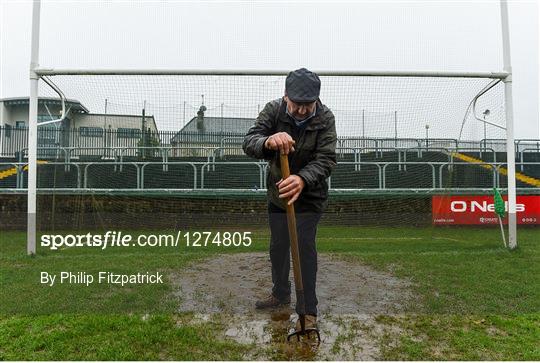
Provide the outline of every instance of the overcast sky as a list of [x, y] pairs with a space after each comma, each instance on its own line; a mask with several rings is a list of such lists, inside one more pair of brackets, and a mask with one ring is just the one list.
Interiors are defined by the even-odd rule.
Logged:
[[[386, 2], [320, 2], [158, 1], [50, 1], [42, 0], [40, 66], [60, 68], [82, 68], [273, 69], [286, 70], [304, 66], [318, 70], [439, 70], [502, 71], [502, 49], [499, 1], [419, 2], [402, 1]], [[518, 138], [540, 138], [538, 111], [538, 5], [536, 1], [510, 1], [509, 5], [516, 132]], [[1, 80], [0, 97], [28, 96], [28, 69], [30, 52], [31, 0], [0, 0], [0, 52]]]

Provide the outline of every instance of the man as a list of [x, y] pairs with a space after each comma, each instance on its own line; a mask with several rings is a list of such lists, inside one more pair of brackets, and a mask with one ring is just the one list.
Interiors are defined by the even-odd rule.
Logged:
[[[317, 315], [316, 281], [317, 265], [317, 254], [315, 242], [317, 225], [327, 204], [328, 190], [327, 179], [336, 164], [335, 148], [337, 139], [334, 115], [319, 99], [321, 83], [318, 75], [304, 68], [289, 73], [286, 79], [284, 98], [268, 102], [243, 140], [243, 148], [246, 154], [254, 158], [268, 160], [270, 168], [267, 176], [269, 223], [271, 232], [270, 251], [273, 287], [272, 292], [268, 297], [256, 302], [256, 308], [270, 308], [290, 303], [291, 285], [289, 281], [290, 261], [290, 247], [285, 207], [285, 203], [295, 203], [302, 275], [304, 287], [306, 315], [306, 328], [316, 327]], [[290, 176], [282, 181], [280, 166], [280, 153], [289, 155]]]

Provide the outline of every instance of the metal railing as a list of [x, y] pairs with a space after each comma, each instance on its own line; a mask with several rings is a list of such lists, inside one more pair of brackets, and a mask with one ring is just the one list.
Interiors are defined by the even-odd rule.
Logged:
[[[24, 175], [25, 177], [24, 171], [28, 164], [26, 163], [0, 163], [0, 167], [3, 165], [13, 165], [16, 169], [16, 189], [24, 189]], [[83, 184], [82, 183], [82, 176], [83, 174], [81, 170], [81, 164], [77, 163], [68, 163], [70, 167], [72, 166], [76, 168], [77, 176], [76, 189], [81, 189]], [[64, 166], [64, 172], [67, 172], [71, 170], [71, 168], [66, 168], [66, 163], [58, 162], [53, 162], [39, 165], [41, 169], [53, 166]], [[0, 185], [0, 191], [3, 189]]]
[[[445, 187], [445, 185], [452, 185], [452, 181], [445, 182], [444, 170], [452, 171], [457, 167], [474, 167], [481, 171], [488, 171], [492, 174], [491, 181], [492, 187], [501, 187], [501, 169], [507, 164], [503, 162], [463, 162], [454, 160], [449, 162], [426, 162], [418, 161], [414, 162], [398, 161], [342, 162], [338, 163], [338, 167], [345, 167], [352, 166], [356, 172], [356, 167], [365, 166], [375, 166], [377, 170], [377, 188], [370, 189], [403, 189], [403, 184], [394, 188], [387, 185], [390, 175], [398, 181], [402, 176], [400, 166], [424, 166], [430, 169], [431, 189], [461, 189], [456, 187]], [[257, 178], [259, 183], [257, 189], [267, 189], [266, 180], [268, 169], [268, 164], [262, 161], [244, 162], [215, 161], [207, 162], [183, 162], [179, 161], [155, 162], [122, 161], [117, 163], [124, 167], [131, 166], [135, 171], [134, 185], [127, 185], [127, 189], [143, 190], [147, 189], [145, 185], [149, 166], [158, 165], [162, 166], [162, 172], [169, 173], [169, 168], [164, 169], [163, 164], [170, 166], [185, 166], [192, 170], [192, 183], [190, 190], [203, 189], [210, 190], [215, 189], [207, 186], [206, 181], [215, 170], [215, 166], [221, 167], [233, 166], [229, 172], [237, 175], [239, 166], [254, 166], [257, 171], [250, 175]], [[84, 190], [105, 189], [115, 189], [105, 186], [107, 178], [103, 176], [104, 171], [98, 172], [91, 172], [101, 166], [115, 166], [112, 162], [72, 162], [67, 163], [63, 162], [50, 162], [38, 165], [38, 170], [51, 167], [57, 167], [65, 173], [71, 173], [71, 168], [66, 170], [66, 164], [75, 168], [76, 179], [74, 188], [59, 187], [63, 189], [80, 189]], [[24, 180], [26, 163], [0, 163], [0, 173], [11, 169], [15, 178], [15, 189], [24, 190]], [[536, 166], [540, 175], [540, 162], [518, 162], [517, 165]], [[93, 175], [95, 180], [104, 181], [102, 187], [96, 185], [90, 186], [89, 179]], [[0, 189], [11, 189], [7, 182], [3, 187], [0, 178]], [[239, 188], [227, 188], [225, 184], [220, 182], [220, 189], [228, 189], [235, 190]], [[121, 168], [113, 169], [113, 173], [121, 174]], [[388, 170], [394, 166], [398, 166], [397, 172]], [[351, 181], [363, 176], [354, 174]], [[482, 177], [477, 182], [485, 184], [486, 180]], [[327, 179], [331, 187], [333, 176]], [[251, 185], [240, 189], [252, 189]], [[124, 176], [121, 182], [128, 182]], [[413, 190], [426, 188], [405, 188]], [[342, 188], [332, 188], [338, 191]], [[421, 173], [423, 177], [427, 173]]]
[[[193, 189], [197, 189], [197, 168], [195, 164], [190, 162], [176, 162], [172, 161], [174, 162], [167, 162], [167, 166], [170, 165], [184, 165], [191, 166], [193, 169]], [[160, 165], [164, 163], [154, 162], [146, 162], [148, 163], [144, 163], [141, 167], [140, 174], [141, 172], [140, 181], [140, 189], [144, 189], [144, 185], [145, 167], [149, 165]], [[166, 168], [166, 172], [170, 169]]]
[[259, 177], [259, 181], [260, 189], [266, 189], [266, 179], [265, 177], [267, 168], [266, 170], [267, 163], [258, 161], [260, 162], [228, 162], [210, 163], [206, 163], [202, 164], [201, 169], [201, 177], [200, 188], [205, 189], [204, 182], [205, 184], [205, 169], [210, 169], [210, 166], [221, 165], [231, 165], [242, 166], [255, 165], [258, 167]]
[[[116, 149], [126, 149], [126, 156], [145, 156], [144, 152], [148, 152], [157, 147], [169, 147], [173, 149], [205, 147], [222, 148], [219, 150], [236, 150], [235, 145], [240, 149], [245, 134], [226, 132], [210, 132], [206, 133], [192, 132], [139, 130], [134, 128], [140, 133], [128, 134], [122, 131], [112, 129], [86, 130], [74, 128], [57, 128], [43, 127], [38, 130], [38, 147], [51, 153], [41, 157], [51, 159], [56, 158], [55, 149], [69, 149], [72, 157], [100, 157], [104, 159], [113, 158], [112, 151]], [[505, 152], [505, 139], [485, 139], [477, 141], [448, 138], [385, 138], [353, 137], [339, 136], [337, 142], [337, 148], [374, 148], [376, 153], [391, 147], [403, 149], [418, 148], [427, 150], [437, 148], [469, 148], [490, 149], [496, 152]], [[28, 128], [1, 126], [0, 131], [0, 157], [13, 158], [27, 148]], [[540, 148], [540, 139], [516, 139], [515, 143], [516, 147], [516, 158], [520, 159], [520, 153], [523, 148]]]
[[524, 170], [524, 163], [523, 165], [525, 153], [528, 152], [535, 153], [539, 158], [539, 162], [540, 160], [540, 148], [523, 148], [519, 153], [520, 157], [519, 159], [521, 162], [520, 167], [520, 171], [523, 172]]
[[[227, 146], [220, 147], [214, 146], [155, 146], [151, 147], [112, 147], [108, 148], [100, 147], [38, 147], [38, 158], [46, 160], [57, 160], [62, 159], [66, 164], [66, 171], [69, 171], [71, 160], [86, 161], [113, 160], [118, 167], [122, 168], [122, 161], [129, 157], [131, 161], [153, 161], [157, 158], [162, 159], [164, 171], [167, 171], [167, 164], [170, 158], [204, 158], [209, 162], [216, 162], [216, 157], [223, 160], [226, 155], [233, 156], [245, 156], [241, 147]], [[481, 148], [465, 147], [455, 148], [433, 147], [410, 147], [406, 148], [394, 147], [372, 146], [368, 147], [336, 147], [337, 156], [342, 158], [346, 155], [352, 155], [355, 162], [362, 162], [362, 154], [374, 153], [376, 158], [382, 158], [385, 152], [396, 152], [398, 162], [407, 161], [407, 155], [411, 152], [416, 153], [416, 158], [422, 158], [425, 152], [438, 152], [448, 155], [449, 162], [453, 160], [453, 153], [477, 153], [479, 158], [483, 160], [485, 152], [491, 154], [490, 161], [497, 162], [497, 151], [488, 147]], [[540, 154], [540, 145], [539, 148], [527, 148], [521, 149], [518, 155], [518, 161], [523, 161], [524, 154], [527, 152]], [[24, 148], [17, 155], [18, 162], [23, 162], [26, 158], [28, 148]], [[358, 165], [355, 170], [360, 171], [362, 166]], [[407, 165], [403, 165], [404, 171]]]

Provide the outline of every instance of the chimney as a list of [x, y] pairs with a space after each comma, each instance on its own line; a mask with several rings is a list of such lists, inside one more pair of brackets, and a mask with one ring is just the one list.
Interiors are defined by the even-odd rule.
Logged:
[[204, 132], [205, 128], [204, 121], [204, 113], [207, 109], [206, 106], [202, 105], [201, 105], [198, 112], [197, 113], [197, 130], [201, 132]]

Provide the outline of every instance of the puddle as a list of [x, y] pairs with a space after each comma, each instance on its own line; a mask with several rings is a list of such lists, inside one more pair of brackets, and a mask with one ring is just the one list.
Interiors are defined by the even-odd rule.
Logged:
[[322, 340], [320, 346], [313, 345], [313, 340], [287, 343], [286, 337], [294, 328], [297, 316], [294, 312], [294, 295], [291, 305], [272, 310], [261, 311], [254, 309], [254, 302], [271, 291], [270, 261], [266, 253], [243, 253], [217, 256], [205, 261], [196, 263], [183, 270], [170, 275], [175, 295], [179, 300], [178, 312], [194, 312], [190, 324], [195, 324], [216, 319], [225, 326], [223, 338], [254, 346], [252, 355], [245, 359], [258, 360], [292, 359], [297, 360], [375, 360], [379, 358], [379, 339], [392, 328], [377, 322], [376, 316], [402, 313], [413, 299], [409, 283], [385, 272], [381, 272], [355, 262], [341, 260], [326, 254], [319, 254], [319, 268], [317, 282], [317, 295], [319, 302], [319, 316], [318, 323]]

